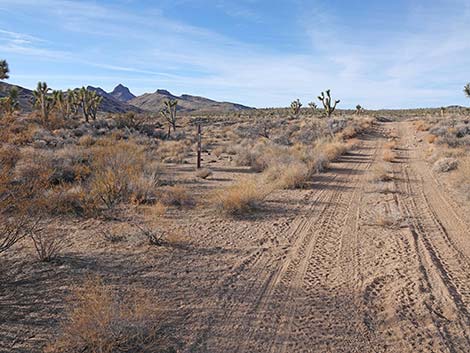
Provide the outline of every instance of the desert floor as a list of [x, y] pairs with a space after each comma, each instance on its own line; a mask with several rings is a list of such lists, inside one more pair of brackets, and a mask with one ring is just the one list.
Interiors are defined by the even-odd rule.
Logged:
[[[117, 288], [142, 288], [152, 293], [161, 310], [162, 332], [170, 338], [179, 352], [362, 352], [470, 352], [470, 209], [451, 188], [433, 175], [424, 157], [424, 145], [409, 122], [378, 123], [370, 133], [360, 137], [359, 147], [333, 163], [327, 172], [317, 175], [306, 188], [298, 190], [282, 190], [272, 193], [258, 212], [241, 219], [231, 219], [203, 207], [187, 210], [171, 210], [164, 221], [172, 224], [172, 240], [162, 247], [151, 246], [130, 230], [124, 242], [108, 243], [100, 235], [101, 220], [60, 220], [56, 228], [70, 238], [70, 246], [54, 263], [39, 263], [30, 256], [26, 245], [14, 250], [14, 255], [3, 261], [6, 270], [0, 274], [0, 352], [40, 352], [43, 344], [57, 332], [65, 307], [64, 297], [70, 288], [89, 274], [96, 274]], [[211, 179], [198, 181], [188, 178], [188, 185], [201, 195], [250, 171], [218, 161], [209, 167], [215, 172]], [[397, 136], [396, 160], [388, 165], [391, 181], [374, 182], [374, 175], [382, 163], [383, 147], [391, 134]], [[182, 178], [194, 170], [194, 165], [174, 166]]]

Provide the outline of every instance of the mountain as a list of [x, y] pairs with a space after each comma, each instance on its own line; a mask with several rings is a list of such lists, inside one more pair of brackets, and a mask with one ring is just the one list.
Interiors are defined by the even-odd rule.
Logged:
[[115, 87], [113, 91], [109, 93], [109, 94], [117, 100], [123, 102], [127, 102], [134, 98], [136, 98], [136, 96], [130, 92], [129, 88], [126, 87], [121, 84], [120, 84]]
[[93, 91], [97, 92], [103, 99], [100, 105], [100, 111], [108, 113], [124, 113], [129, 111], [139, 113], [143, 110], [133, 105], [130, 105], [117, 99], [116, 98], [99, 87], [88, 86], [87, 89]]
[[18, 89], [18, 93], [19, 103], [21, 110], [27, 111], [31, 111], [32, 109], [33, 104], [34, 100], [33, 93], [31, 90], [18, 86], [12, 85], [5, 82], [0, 81], [0, 98], [2, 98], [8, 96], [10, 91], [14, 86]]
[[[140, 108], [127, 104], [124, 102], [120, 102], [100, 88], [96, 87], [88, 86], [87, 89], [96, 91], [100, 95], [103, 97], [100, 107], [99, 111], [105, 113], [124, 113], [129, 111], [139, 113], [143, 111]], [[10, 90], [14, 87], [18, 88], [19, 94], [19, 99], [20, 107], [22, 111], [28, 112], [32, 111], [33, 107], [34, 100], [33, 91], [22, 87], [13, 85], [5, 82], [0, 81], [0, 98], [8, 96]]]
[[[147, 93], [137, 97], [132, 94], [127, 87], [120, 84], [110, 93], [99, 87], [88, 86], [87, 89], [97, 92], [103, 99], [101, 103], [99, 111], [103, 113], [120, 113], [131, 112], [140, 113], [145, 111], [154, 112], [159, 112], [162, 108], [165, 100], [174, 99], [178, 101], [178, 111], [187, 113], [194, 112], [232, 112], [253, 109], [239, 104], [224, 102], [219, 102], [207, 98], [185, 94], [180, 96], [176, 96], [166, 90], [159, 89], [153, 93]], [[17, 86], [19, 93], [20, 106], [22, 110], [27, 112], [32, 110], [34, 100], [32, 90]], [[14, 85], [0, 81], [0, 98], [5, 97]]]
[[153, 93], [147, 93], [132, 99], [128, 103], [147, 111], [156, 112], [161, 110], [165, 101], [169, 99], [174, 99], [178, 101], [178, 110], [182, 112], [231, 112], [252, 109], [252, 108], [238, 104], [227, 102], [219, 102], [207, 98], [185, 94], [178, 97], [172, 94], [169, 91], [160, 89]]

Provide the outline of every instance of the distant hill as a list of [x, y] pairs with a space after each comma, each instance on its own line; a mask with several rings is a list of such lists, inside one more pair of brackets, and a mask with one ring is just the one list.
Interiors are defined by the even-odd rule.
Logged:
[[153, 93], [147, 93], [132, 99], [128, 103], [147, 111], [156, 112], [161, 110], [166, 100], [170, 99], [174, 99], [178, 101], [178, 110], [184, 112], [229, 112], [247, 110], [252, 108], [238, 104], [227, 102], [219, 102], [206, 98], [197, 96], [193, 96], [185, 94], [180, 96], [176, 96], [165, 90], [160, 89]]
[[118, 100], [122, 102], [127, 102], [134, 98], [136, 98], [136, 96], [130, 92], [129, 88], [126, 87], [121, 84], [120, 84], [115, 87], [113, 91], [109, 93], [111, 96]]
[[[126, 87], [121, 84], [116, 86], [112, 92], [107, 92], [99, 87], [87, 86], [88, 90], [96, 91], [103, 99], [99, 111], [105, 113], [119, 113], [132, 112], [139, 113], [147, 111], [150, 112], [158, 112], [163, 108], [164, 102], [169, 99], [174, 99], [178, 101], [178, 111], [187, 113], [194, 112], [231, 112], [252, 109], [252, 108], [238, 104], [227, 102], [219, 102], [207, 98], [185, 94], [177, 97], [166, 90], [159, 89], [153, 93], [147, 93], [137, 97]], [[17, 86], [19, 93], [20, 106], [23, 111], [31, 111], [32, 109], [34, 100], [32, 90]], [[0, 97], [7, 96], [9, 91], [15, 86], [5, 82], [0, 82]]]
[[34, 99], [33, 95], [32, 90], [27, 89], [19, 86], [17, 86], [0, 81], [0, 98], [7, 96], [12, 88], [15, 87], [18, 89], [19, 97], [19, 103], [21, 110], [26, 111], [31, 111], [33, 105]]

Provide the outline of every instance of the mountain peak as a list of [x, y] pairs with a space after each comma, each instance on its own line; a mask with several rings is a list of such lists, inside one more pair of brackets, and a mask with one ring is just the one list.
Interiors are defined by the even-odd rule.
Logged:
[[113, 91], [109, 93], [111, 96], [118, 100], [122, 102], [127, 102], [132, 99], [136, 96], [130, 92], [129, 88], [121, 84], [118, 84], [114, 89]]
[[157, 89], [156, 93], [159, 94], [169, 96], [173, 96], [169, 91], [162, 89]]

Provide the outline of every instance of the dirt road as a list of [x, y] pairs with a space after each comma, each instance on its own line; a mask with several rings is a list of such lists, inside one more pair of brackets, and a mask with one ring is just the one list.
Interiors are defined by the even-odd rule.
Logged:
[[[340, 352], [470, 352], [470, 214], [467, 206], [458, 203], [432, 173], [424, 160], [422, 143], [418, 142], [410, 122], [380, 124], [361, 139], [360, 147], [332, 164], [328, 172], [318, 175], [305, 189], [277, 191], [268, 199], [262, 210], [245, 219], [230, 219], [203, 208], [174, 214], [175, 226], [186, 237], [165, 247], [152, 247], [140, 238], [130, 238], [125, 242], [109, 245], [99, 235], [100, 223], [96, 221], [62, 223], [71, 233], [72, 247], [54, 264], [39, 264], [22, 255], [13, 259], [0, 287], [0, 352], [40, 352], [42, 345], [56, 333], [65, 309], [64, 297], [69, 289], [90, 273], [105, 278], [106, 283], [122, 290], [140, 288], [151, 293], [157, 305], [162, 308], [166, 331], [179, 352], [247, 353]], [[383, 161], [383, 148], [391, 134], [397, 136], [397, 157], [393, 163]], [[387, 181], [375, 181], [382, 168], [391, 178]], [[219, 178], [230, 177], [229, 171], [215, 170]]]
[[[364, 137], [360, 149], [340, 159], [327, 174], [317, 177], [304, 201], [304, 213], [294, 218], [281, 233], [273, 231], [269, 236], [273, 245], [275, 238], [285, 239], [282, 245], [261, 247], [240, 260], [218, 284], [218, 299], [210, 315], [203, 344], [191, 347], [188, 351], [231, 352], [470, 352], [470, 223], [463, 216], [463, 209], [453, 202], [431, 174], [410, 125], [406, 123], [381, 124], [372, 135]], [[392, 164], [382, 161], [382, 150], [387, 134], [392, 131], [398, 136], [397, 158]], [[380, 183], [373, 180], [379, 165], [385, 165], [393, 179]]]

